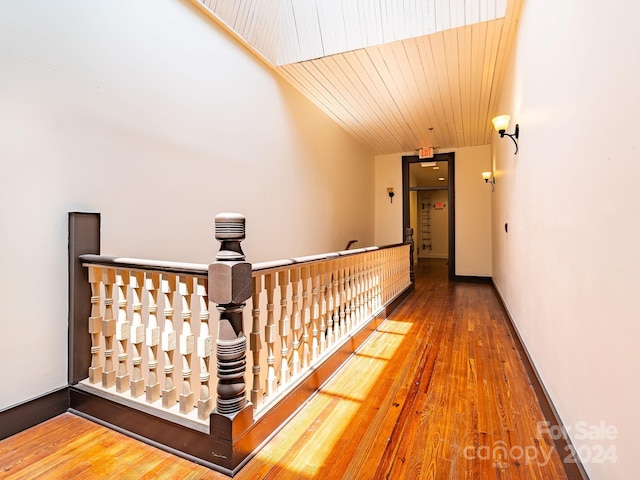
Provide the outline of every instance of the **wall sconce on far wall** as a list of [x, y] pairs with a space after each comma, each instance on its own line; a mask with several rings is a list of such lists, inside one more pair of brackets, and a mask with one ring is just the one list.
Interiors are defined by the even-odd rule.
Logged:
[[516, 147], [515, 155], [518, 153], [518, 144], [517, 140], [519, 137], [519, 124], [515, 124], [515, 130], [513, 134], [510, 134], [506, 132], [509, 126], [510, 119], [510, 115], [500, 115], [493, 118], [492, 120], [495, 130], [500, 134], [501, 139], [506, 135], [512, 139]]
[[392, 204], [394, 195], [395, 195], [393, 191], [393, 187], [388, 187], [387, 190], [388, 194], [390, 198], [390, 204], [391, 202]]
[[492, 192], [494, 192], [495, 181], [495, 177], [492, 176], [492, 172], [488, 171], [486, 172], [482, 172], [482, 176], [486, 184], [491, 184]]

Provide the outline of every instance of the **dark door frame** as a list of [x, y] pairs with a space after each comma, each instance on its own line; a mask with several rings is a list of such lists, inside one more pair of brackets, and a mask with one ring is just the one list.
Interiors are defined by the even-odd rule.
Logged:
[[402, 189], [403, 211], [403, 239], [405, 230], [411, 225], [410, 218], [410, 195], [409, 168], [410, 164], [428, 161], [448, 161], [448, 200], [449, 204], [448, 217], [448, 277], [450, 281], [456, 280], [455, 259], [456, 261], [455, 248], [455, 152], [449, 152], [447, 153], [435, 154], [433, 158], [427, 159], [421, 159], [416, 155], [402, 157]]

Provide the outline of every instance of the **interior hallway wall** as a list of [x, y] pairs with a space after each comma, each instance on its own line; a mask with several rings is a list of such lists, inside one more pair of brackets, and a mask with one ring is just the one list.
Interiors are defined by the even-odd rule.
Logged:
[[[640, 175], [640, 146], [637, 133], [640, 128], [640, 37], [637, 26], [640, 4], [630, 1], [617, 2], [615, 6], [596, 2], [539, 0], [524, 3], [518, 35], [497, 113], [511, 113], [513, 124], [520, 123], [520, 152], [515, 156], [512, 140], [493, 138], [497, 179], [493, 210], [493, 277], [544, 383], [592, 480], [624, 480], [637, 477], [637, 454], [640, 413], [637, 406], [640, 390], [638, 343], [640, 336], [640, 296], [637, 289], [640, 266], [640, 197], [637, 192]], [[559, 452], [563, 459], [570, 452]]]
[[343, 249], [350, 239], [359, 239], [358, 247], [374, 243], [373, 154], [200, 12], [191, 2], [174, 0], [140, 0], [135, 2], [55, 1], [36, 0], [27, 2], [3, 2], [0, 26], [0, 219], [2, 226], [0, 257], [0, 330], [0, 410], [66, 385], [67, 351], [67, 211], [102, 212], [103, 254], [209, 263], [217, 251], [213, 219], [218, 212], [237, 211], [247, 216], [247, 239], [243, 246], [249, 260], [255, 262]]

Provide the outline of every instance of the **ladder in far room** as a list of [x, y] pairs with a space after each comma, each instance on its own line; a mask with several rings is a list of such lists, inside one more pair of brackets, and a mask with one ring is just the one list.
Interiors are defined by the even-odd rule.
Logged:
[[431, 193], [427, 191], [420, 192], [419, 211], [419, 225], [420, 237], [419, 242], [420, 248], [418, 253], [418, 257], [428, 257], [432, 250], [432, 243], [431, 218], [430, 214], [431, 208]]

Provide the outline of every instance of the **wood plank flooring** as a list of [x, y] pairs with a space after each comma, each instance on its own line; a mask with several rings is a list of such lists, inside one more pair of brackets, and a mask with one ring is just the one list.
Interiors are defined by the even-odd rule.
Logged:
[[[317, 395], [236, 475], [238, 479], [567, 479], [563, 466], [551, 439], [538, 428], [544, 418], [491, 285], [447, 282], [444, 261], [427, 261], [417, 267], [416, 291], [409, 297]], [[70, 414], [65, 414], [0, 442], [0, 479], [52, 478], [70, 479], [225, 479], [225, 476]]]

